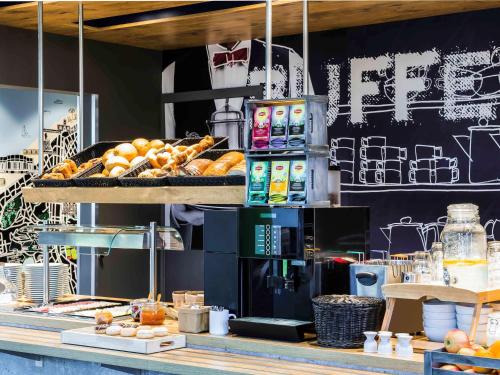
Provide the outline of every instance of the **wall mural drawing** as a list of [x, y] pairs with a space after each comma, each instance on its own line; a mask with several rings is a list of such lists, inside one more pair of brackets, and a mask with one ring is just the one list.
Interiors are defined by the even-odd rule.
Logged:
[[[479, 205], [483, 225], [488, 223], [489, 239], [500, 239], [500, 225], [490, 223], [500, 217], [500, 206], [495, 203], [500, 189], [500, 123], [498, 117], [500, 98], [500, 32], [497, 26], [500, 10], [498, 9], [315, 33], [310, 34], [310, 77], [315, 93], [328, 96], [327, 116], [331, 163], [341, 168], [342, 203], [346, 205], [371, 206], [371, 248], [399, 253], [431, 248], [429, 242], [440, 238], [433, 232], [442, 230], [447, 204], [470, 202]], [[216, 72], [219, 87], [236, 86], [237, 68], [242, 72], [239, 82], [264, 83], [264, 78], [248, 81], [248, 73], [256, 70], [233, 59], [226, 64], [227, 72], [212, 66], [212, 59], [202, 47], [164, 53], [164, 87], [171, 91], [211, 89], [215, 81], [204, 79], [197, 71]], [[273, 86], [283, 87], [285, 81], [274, 77], [274, 70], [287, 71], [288, 88], [301, 84], [301, 36], [273, 37]], [[181, 105], [172, 105], [169, 116], [175, 117], [175, 131], [183, 131], [198, 122], [204, 123], [216, 106], [196, 103], [197, 113], [193, 114]], [[262, 72], [265, 60], [261, 42], [252, 41], [249, 63]], [[273, 90], [274, 98], [300, 96], [301, 90]], [[394, 234], [404, 229], [413, 234], [396, 241]], [[297, 85], [290, 85], [294, 76], [292, 66], [297, 66]], [[289, 52], [293, 50], [294, 64], [288, 63]], [[234, 106], [240, 110], [242, 101]]]
[[[21, 189], [32, 185], [32, 181], [38, 174], [38, 150], [36, 98], [36, 90], [17, 88], [0, 88], [0, 119], [4, 137], [0, 138], [0, 191], [0, 260], [11, 262], [22, 262], [29, 257], [36, 262], [41, 261], [41, 250], [37, 244], [35, 235], [27, 230], [27, 226], [47, 221], [49, 224], [76, 223], [76, 204], [49, 204], [25, 202], [22, 196]], [[44, 168], [49, 169], [77, 152], [77, 140], [76, 95], [48, 93], [46, 99], [44, 143]], [[72, 276], [70, 283], [71, 291], [76, 291], [76, 280], [75, 276], [76, 259], [75, 252], [68, 248], [54, 248], [51, 252], [51, 261], [69, 263]]]

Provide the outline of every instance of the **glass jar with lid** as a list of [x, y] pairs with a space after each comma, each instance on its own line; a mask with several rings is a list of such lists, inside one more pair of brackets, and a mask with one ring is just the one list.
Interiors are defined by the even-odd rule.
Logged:
[[490, 289], [496, 289], [500, 288], [500, 241], [489, 241], [488, 244], [488, 271], [489, 283]]
[[466, 203], [468, 204], [453, 204], [448, 206], [448, 213], [447, 222], [441, 234], [441, 240], [443, 247], [443, 256], [444, 280], [448, 285], [469, 290], [479, 291], [488, 289], [488, 275], [487, 246], [486, 233], [484, 227], [480, 224], [479, 209], [477, 205]]

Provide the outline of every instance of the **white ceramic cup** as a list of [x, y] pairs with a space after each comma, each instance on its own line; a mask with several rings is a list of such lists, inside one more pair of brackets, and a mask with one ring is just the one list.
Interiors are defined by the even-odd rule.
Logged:
[[212, 335], [216, 335], [220, 336], [227, 335], [229, 330], [228, 324], [229, 318], [236, 318], [235, 314], [229, 314], [229, 310], [225, 309], [222, 311], [209, 311], [209, 333]]

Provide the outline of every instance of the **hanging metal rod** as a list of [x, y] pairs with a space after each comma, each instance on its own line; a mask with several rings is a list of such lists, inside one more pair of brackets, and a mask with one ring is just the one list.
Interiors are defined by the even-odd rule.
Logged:
[[44, 77], [43, 44], [43, 2], [39, 1], [37, 5], [38, 18], [37, 19], [38, 41], [38, 113], [39, 131], [38, 154], [38, 169], [40, 176], [44, 170], [44, 98]]
[[303, 0], [303, 94], [304, 96], [309, 94], [309, 46], [308, 13], [308, 0]]
[[266, 99], [272, 99], [272, 0], [266, 0], [266, 47], [265, 56], [266, 86]]
[[83, 140], [84, 118], [84, 56], [83, 52], [84, 36], [84, 30], [83, 26], [84, 16], [83, 2], [81, 0], [78, 5], [78, 10], [79, 46], [79, 91], [78, 114], [78, 124], [77, 143], [78, 151], [81, 151], [83, 148]]

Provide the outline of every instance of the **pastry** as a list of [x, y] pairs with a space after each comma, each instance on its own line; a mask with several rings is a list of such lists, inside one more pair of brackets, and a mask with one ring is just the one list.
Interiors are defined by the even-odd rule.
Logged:
[[71, 177], [73, 173], [69, 164], [65, 163], [59, 163], [52, 169], [52, 173], [61, 173], [64, 177], [66, 179], [72, 178]]
[[183, 151], [187, 150], [188, 146], [182, 145], [178, 145], [180, 146], [176, 146], [175, 149], [180, 152], [184, 152]]
[[130, 162], [130, 166], [133, 167], [138, 164], [147, 159], [143, 156], [137, 156]]
[[138, 157], [138, 152], [136, 148], [130, 143], [122, 143], [115, 147], [116, 153], [117, 151], [118, 156], [124, 157], [129, 162], [133, 160], [137, 155]]
[[136, 149], [138, 151], [138, 155], [141, 156], [145, 156], [149, 149], [150, 149], [148, 140], [143, 138], [136, 138], [132, 143], [132, 144]]
[[151, 326], [147, 325], [140, 325], [138, 329], [143, 330], [151, 330], [152, 328]]
[[106, 328], [106, 335], [113, 336], [121, 335], [120, 334], [122, 329], [123, 328], [118, 325], [112, 325]]
[[113, 317], [112, 313], [106, 310], [98, 310], [95, 314], [95, 318], [96, 324], [111, 324], [112, 320], [113, 322]]
[[168, 330], [166, 327], [162, 326], [158, 327], [154, 327], [152, 330], [154, 334], [155, 337], [163, 337], [168, 335]]
[[142, 172], [138, 175], [138, 178], [155, 178], [155, 177], [151, 171], [153, 170], [148, 169]]
[[140, 324], [139, 323], [131, 322], [122, 322], [118, 324], [123, 328], [139, 328]]
[[170, 160], [171, 156], [171, 154], [167, 152], [161, 152], [156, 155], [157, 156], [157, 160], [160, 165], [161, 166], [165, 165]]
[[120, 166], [115, 166], [109, 173], [109, 177], [111, 178], [115, 178], [119, 176], [125, 172], [126, 170], [126, 169]]
[[154, 338], [155, 336], [154, 331], [151, 329], [147, 329], [139, 328], [141, 329], [137, 330], [136, 337], [140, 339], [147, 339]]
[[105, 167], [108, 171], [112, 172], [111, 171], [114, 167], [119, 166], [125, 169], [129, 169], [130, 165], [129, 161], [125, 158], [121, 156], [114, 156], [109, 158], [107, 162], [105, 163]]
[[163, 141], [156, 139], [151, 141], [150, 141], [148, 145], [150, 149], [163, 149], [161, 148], [165, 147], [165, 143]]
[[109, 176], [109, 171], [106, 169], [105, 169], [101, 172], [105, 177]]
[[96, 173], [91, 175], [87, 178], [105, 178], [108, 176], [103, 174], [103, 173]]
[[91, 166], [92, 168], [92, 164], [88, 163], [90, 162], [86, 162], [79, 165], [77, 169], [77, 173], [83, 172], [84, 171], [90, 168]]
[[203, 174], [203, 173], [213, 161], [208, 159], [197, 159], [192, 161], [184, 168], [188, 175], [198, 176]]
[[246, 174], [246, 160], [244, 159], [231, 168], [229, 170], [227, 174], [228, 175], [240, 175], [245, 176]]
[[132, 337], [136, 336], [137, 330], [136, 328], [132, 327], [123, 327], [121, 330], [120, 335], [123, 337]]
[[42, 175], [41, 179], [47, 180], [45, 179], [58, 180], [64, 180], [64, 175], [61, 173], [47, 173], [43, 175]]
[[102, 158], [92, 158], [94, 159], [90, 159], [87, 163], [91, 163], [89, 164], [94, 165], [102, 161]]
[[[152, 152], [148, 152], [147, 156], [146, 156], [148, 160], [153, 168], [161, 168], [161, 166], [158, 160], [156, 153]], [[152, 151], [154, 150], [149, 150]]]
[[77, 172], [77, 167], [76, 163], [72, 160], [71, 159], [67, 159], [62, 162], [65, 163], [69, 165], [73, 174]]
[[111, 326], [108, 324], [97, 324], [99, 325], [95, 326], [95, 333], [98, 334], [104, 334], [106, 333], [106, 329]]
[[222, 156], [213, 163], [204, 171], [203, 176], [221, 176], [226, 175], [230, 168], [234, 166], [244, 159], [244, 155], [240, 152], [234, 151], [230, 151]]
[[102, 163], [105, 165], [107, 163], [108, 159], [112, 157], [113, 156], [117, 156], [117, 153], [115, 149], [114, 148], [106, 151], [103, 155], [101, 159], [102, 159]]

